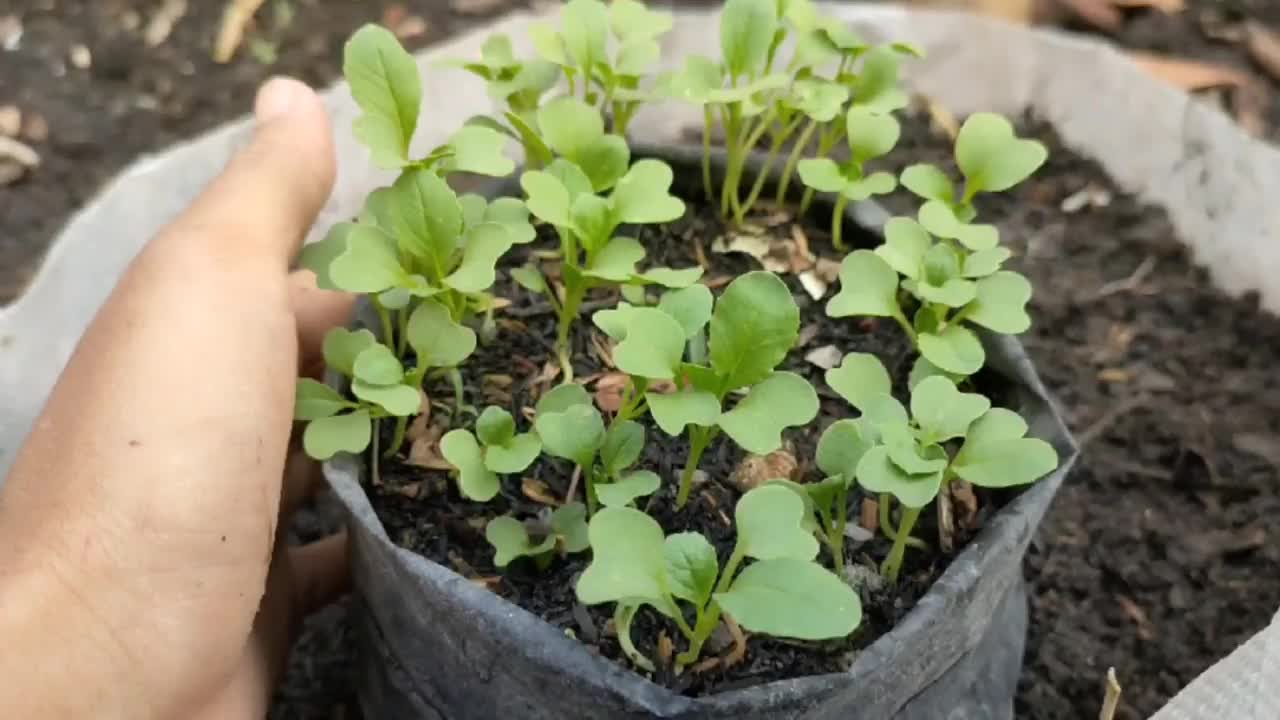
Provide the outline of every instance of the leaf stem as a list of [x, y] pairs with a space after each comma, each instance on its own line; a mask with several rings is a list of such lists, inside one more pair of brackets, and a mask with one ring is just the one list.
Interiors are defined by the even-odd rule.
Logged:
[[[677, 665], [682, 667], [697, 660], [700, 655], [702, 646], [718, 624], [723, 611], [713, 597], [709, 601], [705, 612], [700, 612], [688, 649], [677, 657]], [[726, 592], [731, 587], [734, 576], [745, 557], [740, 544], [735, 547], [722, 572], [713, 594]]]
[[711, 105], [704, 105], [703, 145], [702, 168], [703, 183], [708, 202], [714, 202], [714, 192], [711, 174], [711, 138], [713, 126], [713, 111]]
[[380, 421], [376, 419], [372, 420], [371, 449], [370, 458], [372, 484], [380, 487], [381, 483], [379, 464], [379, 454], [378, 450], [380, 431]]
[[914, 328], [900, 308], [895, 306], [893, 318], [900, 326], [907, 335], [914, 345], [918, 345], [918, 337]]
[[775, 201], [779, 206], [785, 202], [790, 183], [805, 150], [811, 141], [813, 134], [818, 126], [818, 122], [811, 119], [797, 140], [788, 158], [780, 177], [775, 196]]
[[389, 348], [396, 347], [394, 330], [389, 311], [376, 297], [371, 297], [383, 331], [385, 345]]
[[829, 528], [830, 546], [833, 558], [833, 564], [836, 574], [842, 578], [846, 577], [844, 554], [845, 529], [847, 521], [848, 487], [842, 485], [836, 495], [836, 509], [835, 520]]
[[702, 455], [712, 438], [712, 429], [696, 426], [692, 426], [690, 430], [690, 447], [685, 466], [681, 476], [681, 481], [676, 501], [676, 509], [683, 508], [687, 503], [692, 487], [693, 476], [701, 459]]
[[921, 512], [921, 508], [914, 508], [904, 507], [902, 522], [898, 529], [898, 533], [891, 551], [882, 568], [882, 574], [892, 583], [897, 583], [905, 553], [908, 538]]
[[630, 420], [638, 415], [638, 410], [645, 400], [644, 394], [647, 389], [648, 379], [646, 378], [633, 376], [628, 384], [623, 404], [614, 418], [614, 422], [621, 422]]
[[383, 453], [383, 457], [388, 458], [392, 457], [400, 448], [403, 443], [409, 421], [409, 416], [398, 417], [394, 431], [393, 440]]
[[[890, 505], [893, 496], [887, 493], [882, 493], [879, 498], [879, 523], [882, 533], [891, 541], [896, 542], [900, 534], [894, 527], [891, 520]], [[927, 543], [920, 539], [909, 536], [904, 542], [909, 546], [924, 551], [929, 549]]]
[[845, 213], [849, 200], [848, 196], [841, 193], [837, 197], [833, 211], [831, 235], [833, 247], [839, 251], [845, 250], [844, 244], [842, 240], [842, 233]]

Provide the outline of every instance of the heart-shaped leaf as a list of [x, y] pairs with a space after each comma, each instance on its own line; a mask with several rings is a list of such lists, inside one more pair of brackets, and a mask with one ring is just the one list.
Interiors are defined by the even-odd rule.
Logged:
[[765, 64], [778, 22], [776, 0], [728, 0], [721, 12], [720, 40], [722, 57], [725, 69], [731, 78], [757, 74]]
[[673, 380], [681, 366], [686, 339], [684, 329], [676, 319], [658, 308], [633, 308], [628, 314], [626, 337], [614, 349], [613, 358], [618, 369], [631, 375], [652, 379]]
[[851, 87], [854, 105], [870, 111], [885, 114], [904, 108], [908, 103], [908, 96], [899, 88], [899, 58], [891, 48], [878, 47], [869, 51], [864, 57], [862, 69], [857, 75]]
[[800, 161], [797, 167], [801, 181], [808, 187], [821, 192], [841, 192], [849, 182], [842, 168], [834, 161], [828, 158], [808, 158]]
[[450, 139], [450, 146], [453, 151], [453, 155], [448, 164], [452, 170], [495, 177], [504, 177], [511, 174], [515, 168], [515, 163], [503, 153], [509, 139], [507, 135], [491, 128], [478, 125], [465, 125]]
[[571, 225], [571, 202], [569, 192], [560, 180], [549, 172], [536, 170], [525, 172], [521, 177], [520, 182], [526, 196], [526, 206], [533, 215], [543, 221], [559, 227], [567, 227]]
[[486, 222], [472, 228], [466, 237], [463, 258], [458, 267], [448, 276], [444, 278], [444, 283], [458, 291], [466, 293], [478, 293], [489, 289], [496, 280], [495, 264], [512, 246], [511, 237], [506, 228], [499, 224]]
[[914, 220], [906, 217], [894, 217], [887, 221], [884, 228], [885, 242], [873, 251], [900, 274], [909, 278], [919, 279], [925, 255], [933, 245], [933, 240], [922, 226]]
[[645, 441], [645, 432], [643, 426], [634, 421], [613, 422], [606, 432], [600, 451], [600, 462], [607, 476], [616, 477], [624, 470], [632, 466], [638, 459], [643, 449]]
[[1039, 141], [1017, 138], [1009, 121], [994, 113], [975, 113], [964, 122], [956, 138], [955, 155], [957, 163], [967, 180], [966, 191], [969, 197], [978, 192], [998, 192], [1006, 190], [1021, 182], [1037, 170], [1047, 159], [1047, 149]]
[[[527, 208], [520, 199], [512, 197], [504, 197], [496, 199], [487, 205], [484, 211], [483, 222], [496, 223], [506, 228], [513, 244], [523, 244], [534, 241], [536, 232], [529, 220], [529, 213]], [[469, 225], [480, 224], [475, 222]]]
[[499, 488], [499, 481], [497, 475], [487, 467], [484, 461], [484, 452], [474, 436], [469, 431], [462, 429], [455, 429], [444, 435], [440, 441], [440, 450], [442, 455], [458, 472], [459, 491], [467, 498], [480, 502], [487, 502], [497, 495]]
[[486, 540], [495, 548], [494, 563], [495, 567], [504, 568], [519, 557], [534, 557], [549, 552], [554, 548], [555, 536], [549, 536], [536, 544], [532, 542], [524, 523], [508, 516], [501, 516], [490, 521], [486, 527]]
[[902, 173], [900, 178], [901, 184], [911, 192], [921, 198], [927, 200], [935, 200], [950, 206], [954, 199], [954, 189], [951, 181], [943, 171], [934, 165], [921, 163], [909, 166]]
[[923, 227], [935, 236], [957, 240], [971, 251], [989, 250], [996, 247], [999, 242], [998, 230], [994, 225], [968, 224], [960, 221], [955, 212], [948, 204], [937, 201], [930, 201], [923, 204], [918, 213], [918, 220]]
[[940, 333], [920, 333], [917, 340], [920, 351], [933, 365], [949, 373], [965, 376], [975, 374], [985, 363], [985, 352], [977, 336], [970, 330], [962, 326], [952, 324]]
[[663, 294], [658, 304], [659, 309], [676, 319], [684, 329], [685, 337], [691, 339], [704, 329], [710, 320], [713, 306], [713, 297], [711, 292], [705, 285], [695, 284], [687, 287], [668, 291]]
[[627, 237], [615, 237], [596, 253], [583, 272], [587, 276], [618, 283], [626, 282], [635, 274], [637, 263], [645, 257], [645, 250], [637, 240]]
[[591, 406], [592, 400], [590, 395], [582, 385], [567, 383], [558, 386], [545, 393], [536, 404], [536, 413], [540, 415], [548, 413], [558, 413], [563, 412], [574, 406]]
[[404, 371], [399, 359], [392, 350], [381, 344], [374, 344], [362, 350], [353, 363], [354, 377], [372, 385], [391, 385], [399, 383], [403, 379]]
[[789, 372], [775, 372], [751, 388], [733, 409], [721, 415], [719, 425], [724, 432], [743, 448], [756, 455], [765, 455], [780, 448], [782, 443], [781, 433], [785, 428], [804, 425], [816, 416], [818, 408], [817, 394], [809, 383], [799, 375]]
[[592, 315], [593, 323], [615, 341], [622, 341], [626, 336], [630, 314], [637, 308], [629, 303], [620, 301], [616, 307], [598, 311]]
[[348, 377], [354, 377], [354, 366], [356, 358], [366, 349], [378, 343], [372, 332], [366, 329], [350, 330], [340, 327], [334, 327], [327, 332], [322, 343], [322, 352], [326, 365]]
[[627, 506], [637, 499], [650, 495], [658, 489], [661, 483], [659, 476], [654, 472], [645, 470], [629, 473], [612, 482], [606, 483], [598, 483], [595, 487], [595, 491], [600, 502], [607, 507], [623, 507]]
[[971, 425], [965, 443], [952, 463], [952, 469], [959, 477], [976, 485], [993, 488], [1002, 488], [1031, 483], [1058, 467], [1058, 457], [1054, 448], [1042, 440], [1024, 437], [1027, 427], [1025, 421], [1014, 412], [1001, 408], [993, 408]]
[[653, 268], [644, 272], [634, 275], [631, 280], [633, 283], [654, 284], [668, 288], [677, 289], [688, 287], [700, 279], [703, 272], [701, 266], [681, 269], [663, 268]]
[[864, 418], [853, 420], [840, 420], [829, 426], [819, 439], [816, 451], [816, 464], [823, 473], [833, 476], [839, 475], [846, 484], [855, 481], [858, 464], [862, 458], [875, 444], [877, 434], [870, 422]]
[[995, 331], [1007, 334], [1021, 334], [1030, 328], [1031, 320], [1025, 309], [1032, 295], [1031, 283], [1020, 274], [1009, 271], [1000, 271], [983, 278], [977, 282], [976, 297], [967, 309], [966, 317], [971, 321]]
[[713, 393], [701, 390], [687, 389], [675, 393], [667, 394], [652, 392], [646, 393], [646, 401], [649, 407], [649, 411], [655, 422], [664, 432], [673, 437], [679, 435], [687, 425], [691, 424], [704, 427], [714, 426], [720, 418], [721, 406]]
[[801, 498], [789, 488], [778, 485], [763, 485], [744, 494], [735, 507], [735, 524], [737, 532], [736, 552], [758, 560], [785, 558], [808, 561], [812, 560], [818, 552], [818, 544], [812, 533], [804, 529], [805, 505]]
[[792, 96], [787, 100], [791, 105], [811, 119], [823, 123], [830, 122], [838, 115], [850, 96], [847, 86], [819, 77], [810, 77], [796, 80], [792, 88]]
[[934, 285], [927, 281], [914, 282], [909, 280], [910, 285], [904, 284], [915, 295], [926, 302], [953, 308], [963, 307], [976, 297], [977, 291], [976, 284], [972, 281], [957, 278], [948, 280], [940, 285]]
[[846, 116], [847, 139], [854, 161], [860, 164], [872, 159], [888, 154], [896, 144], [900, 136], [901, 129], [897, 120], [891, 114], [882, 114], [862, 106], [856, 105], [849, 109]]
[[892, 387], [890, 376], [879, 358], [869, 353], [848, 353], [839, 366], [825, 372], [826, 383], [851, 405], [865, 414], [871, 400], [881, 395], [891, 394]]
[[543, 450], [550, 455], [570, 460], [584, 468], [590, 468], [596, 453], [603, 441], [605, 430], [602, 418], [597, 410], [589, 405], [575, 405], [560, 412], [539, 413], [535, 422], [535, 427], [543, 445]]
[[294, 420], [305, 421], [314, 420], [332, 416], [352, 405], [335, 390], [329, 386], [310, 378], [299, 378], [296, 383], [294, 410]]
[[664, 606], [669, 602], [665, 585], [666, 562], [663, 531], [657, 522], [643, 512], [626, 507], [607, 507], [594, 514], [589, 525], [589, 538], [593, 556], [591, 563], [578, 580], [575, 590], [579, 601], [587, 605], [621, 601], [648, 601]]
[[362, 409], [350, 413], [315, 419], [308, 423], [303, 435], [303, 446], [306, 453], [311, 458], [322, 461], [328, 460], [340, 452], [359, 453], [368, 447], [371, 437], [371, 419], [368, 411]]
[[400, 417], [407, 417], [418, 413], [420, 408], [420, 400], [419, 391], [415, 388], [405, 384], [378, 385], [367, 383], [357, 378], [352, 383], [352, 392], [360, 400], [380, 406], [393, 416]]
[[849, 254], [842, 262], [839, 274], [841, 289], [827, 304], [826, 312], [829, 317], [866, 316], [892, 316], [901, 312], [897, 302], [899, 275], [888, 263], [874, 252], [866, 250], [858, 250]]
[[643, 159], [633, 164], [623, 177], [619, 180], [610, 197], [614, 217], [619, 223], [646, 224], [668, 222], [681, 217], [685, 211], [684, 203], [669, 192], [673, 179], [673, 172], [669, 165], [659, 160]]
[[729, 591], [715, 594], [716, 602], [746, 630], [771, 636], [813, 640], [844, 637], [854, 631], [861, 622], [862, 612], [859, 596], [845, 581], [816, 563], [790, 558], [780, 558], [753, 563], [739, 574]]
[[428, 299], [420, 303], [411, 314], [407, 326], [408, 341], [416, 354], [418, 367], [455, 367], [468, 357], [475, 350], [476, 338], [474, 331], [455, 322], [446, 308], [438, 302]]
[[1006, 260], [1010, 258], [1012, 254], [1006, 247], [996, 247], [991, 249], [974, 252], [965, 257], [962, 267], [962, 275], [966, 278], [981, 278], [996, 272]]
[[487, 445], [484, 452], [484, 459], [486, 467], [493, 472], [505, 474], [510, 474], [522, 472], [530, 466], [542, 451], [542, 445], [540, 439], [535, 433], [523, 433], [514, 436], [503, 443]]
[[916, 360], [909, 374], [908, 381], [908, 390], [913, 391], [924, 379], [935, 376], [940, 376], [949, 379], [956, 384], [966, 376], [946, 372], [932, 364], [925, 356], [920, 356]]
[[896, 178], [890, 173], [881, 171], [859, 179], [848, 182], [841, 192], [844, 196], [856, 202], [860, 202], [868, 199], [873, 196], [887, 194], [896, 189]]
[[981, 394], [960, 392], [953, 381], [944, 377], [934, 376], [922, 380], [911, 393], [911, 413], [923, 432], [925, 442], [941, 442], [957, 437], [963, 437], [971, 423], [990, 409], [991, 402]]
[[379, 25], [367, 24], [356, 32], [344, 47], [343, 73], [363, 114], [354, 123], [354, 134], [371, 150], [374, 163], [385, 169], [398, 168], [407, 162], [409, 145], [416, 128], [421, 99], [421, 81], [416, 62], [401, 46], [394, 34]]
[[710, 322], [709, 349], [711, 365], [725, 380], [724, 388], [733, 389], [758, 383], [770, 374], [795, 344], [799, 331], [799, 309], [783, 281], [771, 272], [753, 271], [740, 276], [728, 285], [717, 302]]
[[935, 498], [940, 488], [944, 470], [918, 475], [911, 475], [905, 472], [892, 461], [889, 448], [881, 444], [868, 451], [859, 463], [857, 470], [858, 483], [866, 490], [873, 493], [889, 493], [898, 499], [904, 506], [912, 508], [922, 508]]

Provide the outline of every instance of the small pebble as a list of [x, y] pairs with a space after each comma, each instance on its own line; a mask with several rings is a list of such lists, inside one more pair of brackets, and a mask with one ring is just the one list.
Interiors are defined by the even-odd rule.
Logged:
[[87, 46], [79, 44], [72, 47], [69, 54], [69, 58], [72, 65], [76, 68], [82, 70], [88, 69], [92, 63], [92, 55]]
[[864, 590], [869, 593], [875, 593], [884, 588], [886, 581], [877, 570], [864, 565], [851, 563], [846, 565], [846, 578], [850, 586], [856, 590]]
[[20, 109], [13, 105], [0, 106], [0, 135], [8, 137], [16, 137], [22, 129], [22, 113]]

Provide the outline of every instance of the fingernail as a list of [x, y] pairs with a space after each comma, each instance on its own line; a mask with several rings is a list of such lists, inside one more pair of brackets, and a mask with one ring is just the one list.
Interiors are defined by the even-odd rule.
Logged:
[[255, 115], [259, 124], [264, 123], [287, 114], [312, 92], [310, 88], [298, 81], [287, 77], [274, 77], [261, 87], [257, 95], [255, 103]]

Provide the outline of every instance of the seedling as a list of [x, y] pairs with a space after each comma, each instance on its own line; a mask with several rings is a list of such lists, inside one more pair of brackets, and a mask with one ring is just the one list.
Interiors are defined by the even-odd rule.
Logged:
[[537, 433], [516, 433], [514, 420], [509, 412], [490, 405], [477, 419], [475, 435], [464, 429], [455, 429], [444, 435], [440, 442], [441, 454], [457, 469], [459, 489], [464, 496], [475, 501], [486, 502], [497, 495], [499, 488], [498, 474], [509, 474], [522, 472], [529, 467], [541, 452], [542, 445]]
[[[737, 539], [731, 554], [721, 569], [714, 548], [702, 534], [687, 532], [666, 536], [657, 522], [641, 511], [629, 508], [606, 508], [592, 517], [588, 531], [593, 560], [576, 583], [577, 598], [586, 605], [616, 602], [615, 623], [622, 648], [637, 666], [652, 671], [654, 663], [637, 651], [631, 637], [631, 623], [639, 607], [647, 605], [673, 620], [689, 644], [675, 659], [678, 668], [698, 660], [703, 646], [726, 612], [747, 631], [808, 641], [844, 637], [857, 628], [861, 620], [861, 602], [850, 586], [815, 561], [819, 544], [805, 527], [805, 504], [799, 496], [788, 488], [774, 485], [754, 489], [740, 498], [735, 511]], [[688, 623], [682, 601], [692, 607], [693, 624]]]
[[832, 222], [832, 243], [837, 250], [845, 250], [841, 236], [847, 204], [851, 201], [860, 202], [873, 196], [890, 193], [897, 187], [897, 181], [893, 174], [883, 171], [868, 173], [866, 167], [867, 162], [888, 154], [896, 144], [900, 135], [900, 125], [892, 115], [875, 113], [862, 107], [855, 106], [846, 113], [846, 137], [850, 150], [850, 159], [842, 165], [827, 157], [810, 158], [800, 162], [799, 171], [803, 184], [817, 191], [836, 193], [836, 199]]
[[585, 507], [580, 503], [570, 503], [550, 512], [548, 517], [526, 522], [522, 522], [510, 516], [496, 517], [486, 525], [486, 539], [495, 548], [494, 565], [499, 568], [504, 568], [517, 558], [530, 556], [540, 570], [545, 570], [557, 554], [561, 556], [581, 552], [589, 548], [588, 531]]
[[589, 289], [604, 285], [641, 285], [654, 283], [668, 287], [686, 287], [701, 277], [701, 268], [677, 270], [662, 267], [640, 272], [636, 265], [644, 259], [645, 249], [635, 238], [614, 235], [622, 224], [653, 224], [671, 221], [684, 214], [684, 203], [669, 193], [673, 177], [672, 169], [662, 161], [647, 159], [630, 164], [630, 152], [623, 138], [605, 133], [600, 113], [577, 98], [565, 97], [544, 105], [538, 112], [538, 122], [547, 146], [559, 156], [544, 170], [527, 171], [520, 179], [531, 213], [556, 228], [560, 238], [563, 297], [558, 299], [540, 272], [528, 266], [514, 276], [525, 288], [545, 294], [558, 314], [557, 349], [566, 379], [573, 377], [568, 355], [569, 332]]
[[[705, 449], [722, 431], [749, 452], [763, 456], [781, 447], [783, 429], [805, 424], [815, 418], [819, 405], [814, 389], [800, 375], [775, 370], [795, 343], [799, 332], [799, 310], [784, 283], [774, 274], [758, 270], [741, 276], [728, 285], [711, 313], [708, 349], [710, 366], [684, 361], [691, 328], [695, 337], [701, 332], [696, 302], [691, 295], [687, 302], [693, 309], [684, 322], [660, 308], [625, 308], [596, 321], [620, 341], [613, 354], [617, 366], [644, 384], [652, 380], [674, 380], [680, 387], [675, 393], [644, 392], [650, 415], [663, 431], [675, 437], [689, 428], [690, 449], [677, 497], [677, 507], [684, 507], [691, 489], [693, 475]], [[730, 410], [722, 410], [728, 395], [743, 388], [747, 391]]]
[[[850, 353], [840, 366], [825, 373], [828, 385], [862, 414], [859, 419], [838, 421], [825, 432], [818, 446], [819, 465], [825, 472], [854, 477], [866, 491], [880, 494], [881, 528], [895, 543], [881, 570], [890, 581], [897, 580], [911, 532], [922, 509], [936, 497], [942, 485], [958, 477], [984, 487], [1008, 487], [1031, 483], [1057, 467], [1058, 458], [1054, 448], [1042, 440], [1024, 437], [1028, 427], [1015, 412], [993, 407], [988, 399], [978, 394], [961, 392], [950, 378], [935, 375], [920, 380], [911, 392], [910, 411], [891, 395], [890, 377], [877, 357], [863, 353]], [[895, 529], [890, 520], [889, 504], [895, 498], [903, 507], [901, 522]], [[947, 444], [963, 440], [963, 444], [954, 457], [947, 451]]]

